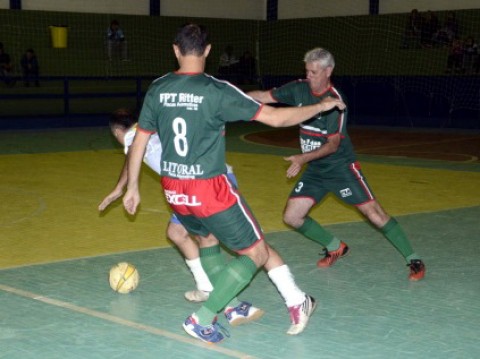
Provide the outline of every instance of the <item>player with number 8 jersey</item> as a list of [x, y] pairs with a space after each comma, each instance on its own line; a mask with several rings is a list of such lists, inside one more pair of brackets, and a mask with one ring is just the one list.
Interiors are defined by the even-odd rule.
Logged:
[[[202, 179], [215, 177], [225, 172], [225, 123], [242, 120], [247, 121], [254, 119], [261, 106], [258, 102], [247, 96], [237, 88], [225, 81], [219, 80], [204, 73], [193, 74], [189, 73], [170, 73], [154, 81], [150, 88], [140, 115], [139, 126], [145, 130], [159, 133], [162, 144], [172, 144], [164, 147], [161, 166], [161, 175], [174, 178], [185, 179]], [[156, 121], [155, 113], [162, 113], [161, 121]]]

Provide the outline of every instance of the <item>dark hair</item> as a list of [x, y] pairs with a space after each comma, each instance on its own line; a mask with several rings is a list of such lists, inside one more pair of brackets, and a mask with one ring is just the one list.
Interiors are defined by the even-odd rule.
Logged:
[[176, 35], [174, 40], [174, 44], [177, 45], [182, 55], [194, 55], [198, 56], [202, 55], [205, 51], [206, 47], [210, 44], [208, 38], [208, 34], [207, 29], [203, 25], [191, 24], [186, 24], [181, 27], [178, 31]]
[[110, 127], [119, 127], [126, 130], [127, 129], [131, 127], [138, 122], [137, 117], [133, 112], [128, 109], [124, 108], [120, 108], [111, 113], [109, 123]]

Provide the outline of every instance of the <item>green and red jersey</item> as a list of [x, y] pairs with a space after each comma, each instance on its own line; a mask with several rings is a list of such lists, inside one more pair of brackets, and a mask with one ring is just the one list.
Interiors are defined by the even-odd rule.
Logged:
[[[356, 161], [354, 150], [347, 132], [347, 109], [340, 111], [336, 108], [327, 112], [323, 112], [300, 124], [300, 144], [303, 153], [310, 152], [320, 148], [322, 144], [327, 143], [328, 137], [340, 132], [341, 137], [340, 145], [337, 151], [328, 156], [309, 162], [310, 166], [317, 167], [323, 171], [333, 169], [338, 165], [349, 164]], [[315, 93], [311, 91], [308, 81], [304, 80], [297, 80], [271, 90], [272, 97], [278, 102], [294, 106], [304, 106], [317, 103], [327, 97], [339, 98], [346, 102], [342, 95], [335, 87], [331, 86], [321, 93]]]
[[247, 121], [255, 119], [262, 105], [228, 82], [217, 79], [207, 74], [177, 73], [171, 72], [157, 79], [152, 83], [146, 95], [139, 119], [139, 130], [158, 133], [162, 144], [161, 175], [168, 177], [180, 179], [202, 179], [211, 178], [226, 172], [225, 161], [225, 142], [224, 135], [226, 122]]

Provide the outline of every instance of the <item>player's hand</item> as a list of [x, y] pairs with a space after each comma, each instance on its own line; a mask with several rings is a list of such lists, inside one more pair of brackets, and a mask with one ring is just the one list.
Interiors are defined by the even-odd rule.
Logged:
[[111, 192], [108, 196], [107, 195], [99, 205], [98, 208], [99, 211], [103, 211], [105, 209], [113, 202], [119, 198], [120, 198], [124, 191], [115, 189], [115, 190]]
[[337, 98], [330, 97], [326, 97], [319, 103], [322, 104], [322, 108], [321, 112], [325, 112], [330, 110], [336, 107], [337, 108], [342, 111], [346, 108], [346, 107], [345, 103], [341, 100]]
[[123, 204], [125, 209], [130, 215], [134, 215], [138, 206], [140, 203], [140, 196], [138, 190], [127, 190], [123, 198]]
[[294, 156], [284, 157], [284, 160], [291, 162], [286, 174], [288, 178], [292, 178], [296, 176], [301, 170], [303, 166], [303, 162], [300, 159], [302, 158], [298, 155], [292, 155]]

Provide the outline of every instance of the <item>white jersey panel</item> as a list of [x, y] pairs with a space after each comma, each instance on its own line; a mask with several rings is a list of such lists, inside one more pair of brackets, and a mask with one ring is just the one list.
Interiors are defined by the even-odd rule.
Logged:
[[[158, 134], [154, 132], [151, 136], [147, 145], [146, 150], [143, 161], [148, 166], [157, 173], [160, 174], [160, 167], [162, 151], [162, 146]], [[132, 128], [125, 134], [124, 141], [125, 145], [124, 149], [126, 155], [129, 148], [133, 142], [136, 132], [136, 128]]]

